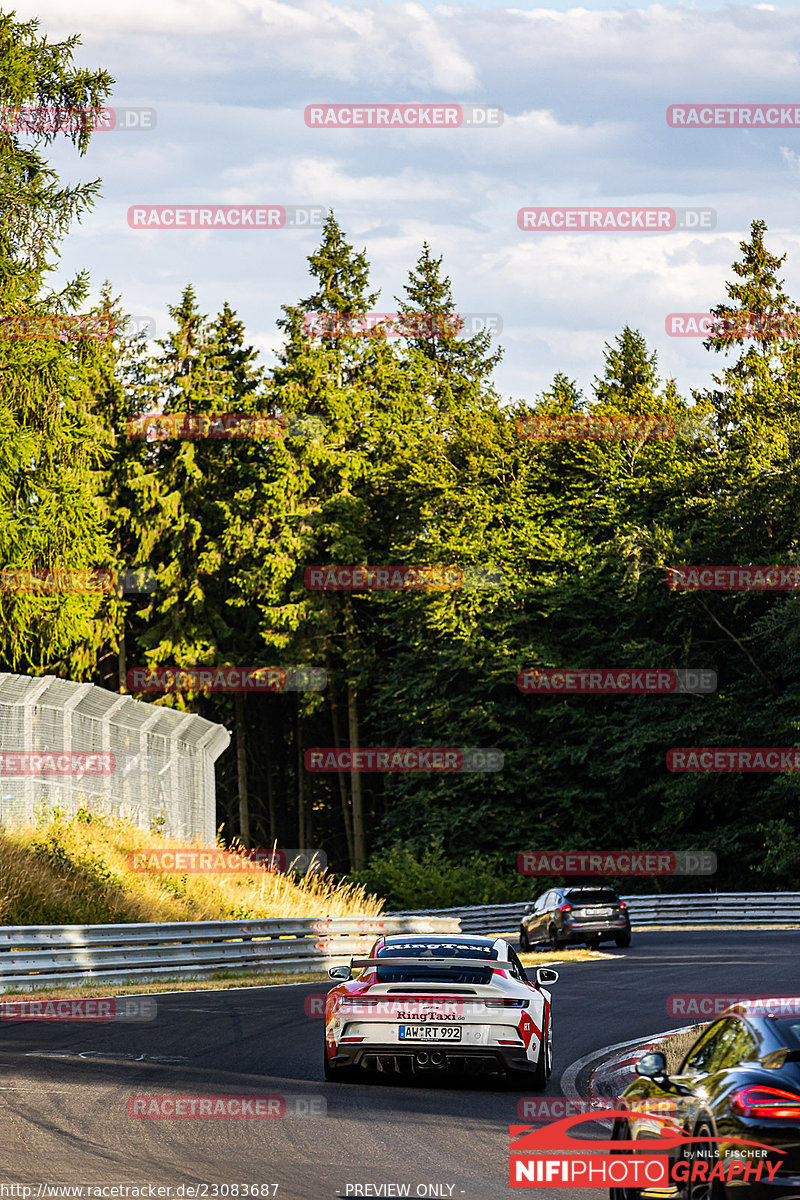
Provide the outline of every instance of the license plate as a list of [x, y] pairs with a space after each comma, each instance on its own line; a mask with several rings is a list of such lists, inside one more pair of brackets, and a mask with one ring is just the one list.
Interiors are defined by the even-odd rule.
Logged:
[[614, 909], [610, 907], [601, 907], [593, 909], [584, 909], [584, 916], [608, 916], [613, 914]]
[[399, 1025], [399, 1040], [437, 1040], [460, 1041], [462, 1032], [461, 1027], [418, 1025]]

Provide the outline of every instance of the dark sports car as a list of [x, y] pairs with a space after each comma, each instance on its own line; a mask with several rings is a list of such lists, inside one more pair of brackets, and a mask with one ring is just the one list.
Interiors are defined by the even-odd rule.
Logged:
[[[612, 1136], [615, 1140], [658, 1143], [662, 1125], [650, 1114], [674, 1107], [674, 1126], [684, 1134], [702, 1139], [671, 1152], [673, 1187], [667, 1191], [611, 1189], [612, 1200], [631, 1200], [635, 1197], [677, 1197], [694, 1200], [800, 1200], [800, 998], [777, 998], [735, 1004], [703, 1031], [685, 1057], [676, 1074], [667, 1076], [665, 1057], [659, 1053], [646, 1054], [636, 1065], [637, 1080], [624, 1091], [624, 1106], [630, 1115], [615, 1119]], [[761, 1143], [774, 1149], [774, 1154], [746, 1146], [744, 1142]]]

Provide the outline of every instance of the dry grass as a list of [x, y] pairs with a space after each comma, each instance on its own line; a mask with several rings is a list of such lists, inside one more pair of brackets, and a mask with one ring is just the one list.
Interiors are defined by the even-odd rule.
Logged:
[[600, 951], [590, 950], [582, 947], [573, 949], [556, 951], [549, 951], [542, 953], [519, 953], [520, 960], [525, 967], [549, 966], [555, 963], [563, 963], [592, 960], [606, 960], [622, 957]]
[[77, 924], [239, 919], [329, 917], [379, 914], [383, 902], [357, 886], [339, 884], [323, 873], [303, 878], [262, 869], [244, 875], [131, 870], [129, 855], [149, 850], [206, 848], [197, 843], [182, 843], [142, 831], [126, 823], [84, 813], [69, 820], [52, 813], [33, 827], [0, 833], [0, 924]]
[[676, 1073], [688, 1051], [697, 1039], [702, 1031], [707, 1025], [703, 1024], [696, 1024], [681, 1033], [671, 1036], [656, 1044], [654, 1048], [660, 1050], [665, 1054], [668, 1073]]

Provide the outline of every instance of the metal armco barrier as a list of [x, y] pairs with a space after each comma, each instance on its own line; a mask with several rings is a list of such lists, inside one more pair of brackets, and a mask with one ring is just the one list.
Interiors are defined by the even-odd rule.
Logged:
[[74, 926], [0, 926], [0, 990], [86, 982], [114, 982], [163, 978], [195, 978], [227, 970], [269, 972], [313, 971], [349, 961], [351, 956], [366, 953], [378, 934], [427, 933], [458, 933], [460, 924], [454, 919], [412, 915], [408, 916], [166, 923]]
[[[795, 892], [745, 894], [731, 893], [648, 895], [621, 896], [628, 906], [633, 929], [650, 926], [666, 926], [674, 928], [693, 926], [736, 926], [769, 925], [777, 927], [800, 925], [800, 893]], [[418, 915], [452, 918], [459, 921], [462, 932], [485, 933], [504, 933], [517, 931], [526, 906], [523, 902], [496, 906], [479, 906], [420, 911]], [[397, 913], [389, 915], [404, 916], [409, 914]]]
[[[116, 982], [165, 978], [192, 978], [232, 970], [264, 973], [312, 971], [349, 961], [350, 957], [368, 951], [376, 935], [412, 933], [517, 933], [525, 903], [492, 906], [476, 906], [371, 917], [68, 926], [0, 926], [0, 990], [84, 982]], [[633, 929], [664, 925], [671, 928], [764, 925], [778, 927], [800, 926], [800, 892], [746, 894], [726, 893], [625, 896]]]

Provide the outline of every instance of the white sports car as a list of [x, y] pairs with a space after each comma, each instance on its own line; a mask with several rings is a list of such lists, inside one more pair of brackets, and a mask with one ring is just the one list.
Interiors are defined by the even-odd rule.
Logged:
[[329, 976], [337, 982], [326, 997], [324, 1071], [327, 1080], [349, 1080], [357, 1076], [358, 1068], [418, 1075], [451, 1069], [467, 1073], [502, 1072], [516, 1085], [534, 1089], [544, 1089], [552, 1068], [552, 1023], [550, 994], [541, 985], [557, 982], [558, 972], [547, 968], [536, 969], [535, 982], [529, 981], [516, 953], [502, 938], [444, 935], [398, 935], [378, 938], [367, 958], [352, 960], [351, 966], [330, 967]]

